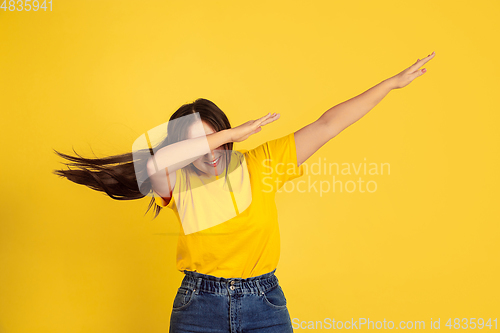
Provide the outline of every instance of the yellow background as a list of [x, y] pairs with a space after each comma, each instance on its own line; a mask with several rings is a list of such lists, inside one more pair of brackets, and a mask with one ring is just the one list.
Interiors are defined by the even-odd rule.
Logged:
[[[175, 269], [175, 250], [178, 225], [172, 212], [165, 209], [154, 221], [152, 211], [144, 215], [150, 198], [123, 202], [54, 176], [50, 171], [64, 167], [52, 149], [73, 155], [72, 149], [86, 157], [128, 153], [135, 138], [167, 120], [178, 107], [199, 97], [212, 99], [228, 116], [233, 127], [271, 112], [280, 112], [282, 118], [235, 147], [246, 149], [297, 130], [314, 121], [329, 108], [359, 94], [436, 50], [436, 57], [425, 66], [429, 71], [403, 89], [393, 91], [367, 115], [321, 148], [307, 163], [323, 160], [341, 163], [391, 163], [391, 175], [364, 177], [379, 184], [376, 193], [279, 193], [276, 198], [280, 216], [282, 255], [276, 272], [287, 298], [291, 317], [306, 321], [368, 318], [372, 320], [415, 321], [441, 318], [441, 330], [447, 318], [499, 318], [499, 264], [499, 103], [496, 95], [499, 90], [498, 1], [250, 1], [53, 1], [53, 12], [0, 12], [0, 101], [2, 130], [0, 257], [0, 332], [167, 332], [173, 298], [183, 275]], [[330, 180], [330, 175], [312, 175], [312, 180]], [[357, 181], [357, 175], [336, 178]]]

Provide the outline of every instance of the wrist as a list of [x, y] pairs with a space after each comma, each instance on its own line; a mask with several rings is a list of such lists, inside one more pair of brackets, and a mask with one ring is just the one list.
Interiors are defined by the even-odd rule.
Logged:
[[233, 142], [232, 135], [232, 129], [230, 128], [231, 129], [227, 129], [220, 131], [222, 140], [224, 145], [225, 144], [231, 142]]
[[397, 88], [396, 79], [394, 76], [383, 81], [383, 83], [387, 86], [389, 90], [392, 90]]
[[229, 131], [227, 130], [222, 130], [206, 135], [206, 139], [208, 143], [209, 149], [212, 150], [217, 148], [229, 142], [231, 142], [231, 135]]

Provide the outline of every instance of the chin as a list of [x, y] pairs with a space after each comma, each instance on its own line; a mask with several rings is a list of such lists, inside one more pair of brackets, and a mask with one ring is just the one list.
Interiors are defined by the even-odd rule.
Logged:
[[[208, 168], [202, 167], [204, 168], [197, 168], [199, 172], [203, 173], [203, 175], [210, 177], [216, 176], [216, 171], [214, 167], [206, 167]], [[220, 165], [218, 166], [217, 167], [217, 175], [220, 176], [223, 170]]]
[[212, 169], [214, 168], [207, 168], [204, 166], [200, 166], [202, 167], [195, 166], [195, 169], [200, 173], [203, 175], [210, 176], [214, 176], [215, 174], [215, 170]]

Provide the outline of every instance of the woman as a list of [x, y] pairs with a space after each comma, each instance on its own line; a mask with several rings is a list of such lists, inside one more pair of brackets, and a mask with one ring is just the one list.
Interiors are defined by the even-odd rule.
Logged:
[[249, 151], [233, 151], [233, 142], [241, 142], [279, 118], [279, 114], [273, 113], [232, 128], [225, 114], [211, 101], [203, 99], [181, 106], [170, 118], [167, 137], [157, 147], [107, 158], [88, 159], [56, 153], [72, 162], [81, 170], [58, 170], [54, 172], [72, 181], [106, 193], [112, 198], [120, 200], [139, 199], [148, 194], [154, 194], [147, 211], [155, 202], [155, 218], [163, 207], [172, 208], [181, 224], [177, 250], [177, 267], [185, 275], [174, 299], [169, 332], [293, 332], [286, 299], [275, 274], [280, 252], [278, 223], [274, 195], [284, 183], [303, 174], [301, 165], [323, 145], [366, 114], [392, 90], [404, 87], [427, 71], [418, 69], [434, 57], [434, 52], [396, 75], [385, 80], [363, 93], [328, 110], [315, 121], [293, 133], [265, 143]]

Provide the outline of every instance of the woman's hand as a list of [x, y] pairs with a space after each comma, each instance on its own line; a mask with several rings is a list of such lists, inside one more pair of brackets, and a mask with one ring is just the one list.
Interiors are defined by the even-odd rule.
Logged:
[[394, 76], [387, 80], [391, 81], [393, 89], [398, 89], [404, 87], [413, 81], [417, 77], [423, 75], [426, 71], [426, 69], [419, 70], [420, 66], [421, 67], [435, 56], [435, 51], [423, 59], [419, 59], [412, 65], [406, 69]]
[[271, 114], [269, 113], [263, 117], [256, 120], [251, 120], [239, 126], [229, 129], [231, 140], [233, 142], [240, 142], [245, 140], [251, 135], [256, 133], [260, 131], [262, 126], [266, 125], [278, 119], [279, 119], [280, 113], [275, 113]]

